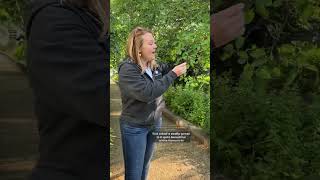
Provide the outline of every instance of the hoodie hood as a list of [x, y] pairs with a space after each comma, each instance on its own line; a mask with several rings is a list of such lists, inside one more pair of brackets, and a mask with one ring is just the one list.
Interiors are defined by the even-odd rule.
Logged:
[[[26, 16], [26, 28], [25, 30], [27, 39], [28, 39], [30, 32], [30, 31], [34, 17], [43, 9], [51, 5], [62, 5], [61, 1], [62, 0], [30, 0], [29, 3], [28, 7], [29, 11]], [[101, 31], [101, 25], [95, 16], [87, 10], [88, 9], [74, 7], [67, 5], [64, 4], [63, 6], [73, 11], [81, 17], [81, 18], [93, 34], [95, 34], [99, 35]], [[101, 41], [105, 41], [106, 37], [102, 37]]]
[[60, 0], [30, 0], [28, 6], [29, 11], [27, 13], [27, 17], [25, 23], [26, 21], [26, 30], [25, 30], [27, 38], [28, 38], [30, 30], [32, 23], [33, 18], [35, 17], [38, 12], [39, 12], [44, 8], [50, 5], [55, 4], [60, 4]]

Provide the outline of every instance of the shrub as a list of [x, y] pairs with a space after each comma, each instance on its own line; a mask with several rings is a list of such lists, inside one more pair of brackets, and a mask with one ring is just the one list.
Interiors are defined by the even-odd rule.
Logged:
[[213, 97], [213, 111], [211, 112], [214, 117], [214, 121], [212, 137], [212, 141], [214, 145], [214, 151], [215, 167], [226, 175], [236, 179], [303, 179], [309, 176], [316, 175], [320, 175], [320, 154], [318, 150], [320, 147], [320, 94], [313, 94], [314, 101], [306, 103], [297, 90], [293, 88], [281, 91], [271, 91], [267, 93], [258, 93], [254, 87], [252, 80], [242, 77], [239, 83], [232, 82], [230, 76], [225, 75], [214, 79], [215, 83]]
[[166, 103], [171, 110], [175, 113], [194, 124], [199, 126], [206, 130], [209, 134], [210, 128], [210, 106], [209, 95], [204, 93], [202, 89], [196, 89], [186, 86], [179, 85], [175, 87], [171, 87], [165, 94]]

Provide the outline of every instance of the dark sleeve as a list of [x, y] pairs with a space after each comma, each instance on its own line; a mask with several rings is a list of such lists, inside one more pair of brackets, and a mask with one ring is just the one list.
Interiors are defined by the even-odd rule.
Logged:
[[158, 62], [158, 69], [160, 70], [163, 75], [164, 75], [171, 71], [174, 67], [174, 65], [169, 63]]
[[35, 95], [39, 103], [46, 103], [50, 108], [63, 113], [80, 120], [86, 120], [106, 127], [107, 98], [106, 100], [107, 88], [107, 75], [106, 61], [107, 59], [105, 51], [93, 34], [79, 16], [71, 10], [60, 7], [48, 7], [41, 11], [33, 20], [28, 43], [28, 65], [31, 84], [35, 90]]
[[126, 63], [119, 68], [119, 85], [122, 91], [122, 93], [124, 93], [128, 96], [144, 102], [149, 102], [154, 100], [163, 94], [169, 87], [174, 81], [177, 77], [177, 75], [172, 71], [170, 71], [160, 79], [152, 81], [148, 81], [141, 75], [140, 70], [136, 69], [132, 64]]

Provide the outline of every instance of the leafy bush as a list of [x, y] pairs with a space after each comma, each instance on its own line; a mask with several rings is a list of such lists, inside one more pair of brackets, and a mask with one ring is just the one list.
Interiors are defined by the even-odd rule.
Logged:
[[1, 1], [0, 16], [0, 24], [6, 24], [11, 23], [16, 24], [23, 29], [24, 23], [24, 18], [25, 12], [23, 12], [24, 10], [27, 6], [27, 1], [21, 0], [17, 0], [13, 1], [3, 0], [5, 1]]
[[165, 94], [166, 101], [167, 105], [172, 111], [180, 116], [196, 125], [201, 127], [209, 133], [210, 129], [210, 117], [209, 111], [210, 113], [209, 95], [204, 93], [203, 90], [199, 89], [192, 88], [187, 86], [182, 86], [180, 85], [175, 87], [171, 87]]
[[111, 52], [110, 56], [111, 62], [110, 64], [111, 68], [116, 68], [119, 62], [124, 58], [126, 41], [128, 36], [132, 29], [138, 26], [146, 27], [152, 29], [155, 33], [155, 37], [158, 47], [157, 52], [159, 60], [166, 62], [171, 62], [177, 64], [183, 61], [187, 61], [191, 68], [196, 69], [198, 75], [209, 70], [210, 64], [209, 58], [210, 48], [209, 43], [210, 39], [209, 8], [209, 1], [189, 1], [179, 0], [175, 1], [171, 0], [158, 0], [151, 2], [140, 0], [132, 1], [118, 0], [116, 1], [111, 1]]
[[[128, 35], [133, 28], [137, 26], [147, 27], [153, 30], [157, 44], [157, 57], [160, 61], [176, 65], [183, 62], [187, 62], [189, 68], [186, 76], [182, 76], [176, 83], [177, 87], [172, 89], [167, 94], [167, 102], [170, 102], [170, 109], [182, 116], [186, 119], [204, 127], [209, 131], [209, 93], [210, 45], [209, 1], [162, 0], [156, 0], [151, 2], [140, 0], [131, 1], [123, 0], [115, 0], [111, 2], [111, 45], [110, 64], [111, 68], [116, 69], [119, 62], [124, 58], [126, 41]], [[188, 98], [187, 102], [183, 102], [184, 98]]]
[[319, 151], [320, 145], [320, 94], [314, 94], [314, 101], [311, 103], [306, 103], [297, 90], [293, 89], [265, 94], [258, 93], [254, 87], [254, 82], [242, 77], [238, 85], [230, 81], [228, 76], [224, 76], [215, 78], [215, 84], [213, 96], [213, 109], [214, 121], [212, 137], [212, 141], [214, 145], [214, 151], [215, 167], [222, 173], [235, 179], [276, 179], [303, 179], [312, 175], [320, 175], [320, 155]]

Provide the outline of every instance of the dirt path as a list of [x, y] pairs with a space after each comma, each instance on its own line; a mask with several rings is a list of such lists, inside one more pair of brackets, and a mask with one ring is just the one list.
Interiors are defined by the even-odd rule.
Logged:
[[[157, 143], [155, 152], [152, 161], [149, 172], [148, 180], [177, 180], [181, 179], [202, 180], [210, 179], [210, 161], [209, 150], [195, 141], [192, 141], [188, 143]], [[122, 150], [119, 127], [119, 117], [121, 110], [121, 103], [119, 90], [116, 84], [111, 84], [110, 87], [111, 91], [110, 98], [111, 111], [110, 120], [111, 120], [110, 124], [115, 136], [114, 140], [114, 144], [111, 148], [110, 154], [111, 174], [111, 179], [116, 180], [124, 180], [124, 172], [123, 163]], [[163, 126], [174, 126], [174, 124], [166, 119], [164, 119]]]
[[32, 93], [26, 76], [10, 58], [0, 53], [0, 121], [0, 180], [25, 180], [30, 173], [34, 165], [38, 155], [38, 134], [36, 122], [33, 114]]

